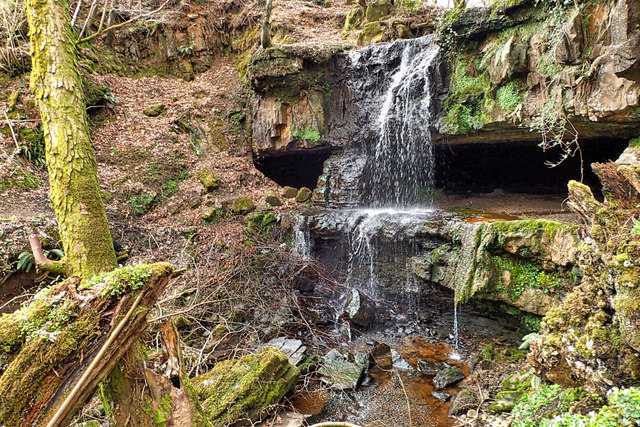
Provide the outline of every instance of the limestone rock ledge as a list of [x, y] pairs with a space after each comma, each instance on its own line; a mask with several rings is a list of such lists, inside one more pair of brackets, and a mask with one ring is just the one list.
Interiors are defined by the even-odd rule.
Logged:
[[552, 307], [560, 303], [574, 284], [579, 282], [582, 274], [575, 264], [575, 253], [578, 242], [577, 227], [546, 220], [521, 220], [517, 221], [467, 222], [450, 221], [438, 232], [445, 242], [431, 251], [414, 257], [411, 262], [412, 273], [423, 279], [455, 290], [455, 297], [458, 302], [465, 302], [473, 298], [485, 299], [507, 303], [527, 312], [543, 315]]

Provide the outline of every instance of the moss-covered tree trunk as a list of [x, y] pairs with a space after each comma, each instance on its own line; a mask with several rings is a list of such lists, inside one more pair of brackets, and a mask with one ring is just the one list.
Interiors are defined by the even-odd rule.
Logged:
[[76, 48], [72, 36], [73, 31], [69, 24], [68, 0], [27, 0], [27, 10], [30, 32], [32, 64], [31, 87], [38, 104], [44, 129], [47, 163], [50, 185], [50, 201], [56, 216], [65, 255], [64, 268], [68, 274], [88, 278], [100, 272], [117, 268], [117, 263], [97, 178], [97, 167], [89, 132]]

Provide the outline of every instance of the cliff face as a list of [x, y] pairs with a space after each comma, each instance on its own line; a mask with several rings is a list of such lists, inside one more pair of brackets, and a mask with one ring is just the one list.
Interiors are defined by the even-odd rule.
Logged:
[[546, 126], [549, 133], [555, 132], [554, 123], [567, 129], [566, 139], [576, 133], [582, 139], [610, 136], [612, 131], [622, 138], [635, 137], [640, 127], [640, 34], [638, 30], [640, 7], [637, 2], [622, 0], [611, 2], [598, 1], [578, 2], [579, 6], [558, 7], [555, 2], [535, 2], [528, 0], [518, 0], [509, 2], [498, 2], [490, 9], [451, 10], [446, 15], [441, 26], [439, 41], [447, 56], [449, 88], [438, 127], [441, 139], [450, 143], [487, 142], [521, 140], [540, 140], [540, 130]]

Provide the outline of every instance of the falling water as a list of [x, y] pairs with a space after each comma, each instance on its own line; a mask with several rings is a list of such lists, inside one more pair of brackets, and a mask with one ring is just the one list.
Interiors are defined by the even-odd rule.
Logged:
[[457, 302], [454, 302], [454, 313], [453, 336], [453, 344], [454, 350], [450, 356], [451, 360], [460, 360], [461, 358], [458, 352], [459, 350], [459, 332], [458, 325], [457, 306]]
[[297, 215], [294, 229], [293, 244], [293, 253], [304, 260], [310, 259], [311, 253], [311, 243], [310, 232], [306, 223], [307, 217], [301, 215]]
[[363, 183], [366, 196], [365, 201], [369, 206], [380, 207], [394, 207], [417, 206], [426, 201], [430, 203], [430, 191], [433, 187], [434, 156], [431, 141], [432, 103], [432, 78], [439, 49], [428, 37], [397, 43], [403, 43], [401, 61], [391, 80], [389, 87], [381, 97], [381, 109], [376, 122], [378, 139], [368, 150], [367, 172]]

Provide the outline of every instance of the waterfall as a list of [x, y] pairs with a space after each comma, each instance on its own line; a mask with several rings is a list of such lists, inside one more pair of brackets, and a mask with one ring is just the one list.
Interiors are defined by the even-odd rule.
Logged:
[[311, 243], [310, 232], [306, 223], [306, 217], [302, 215], [297, 215], [293, 235], [293, 253], [304, 260], [310, 259], [311, 253]]
[[[375, 207], [396, 207], [419, 206], [430, 202], [433, 185], [434, 156], [431, 143], [432, 103], [432, 79], [439, 50], [428, 36], [419, 39], [395, 42], [401, 50], [400, 63], [393, 73], [388, 88], [377, 96], [380, 109], [376, 122], [371, 124], [377, 129], [377, 136], [374, 143], [367, 146], [367, 163], [362, 183], [364, 191], [366, 204]], [[391, 46], [375, 45], [369, 48], [387, 51]]]

